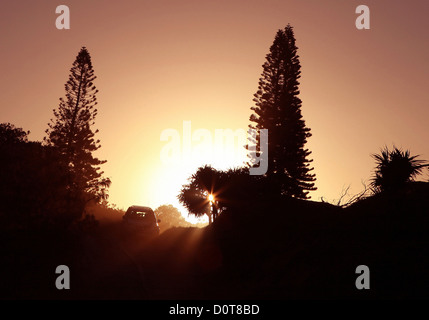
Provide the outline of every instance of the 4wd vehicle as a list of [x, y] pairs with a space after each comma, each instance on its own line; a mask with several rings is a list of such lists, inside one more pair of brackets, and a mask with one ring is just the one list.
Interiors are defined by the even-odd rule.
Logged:
[[136, 232], [142, 235], [147, 236], [152, 236], [159, 235], [160, 230], [158, 224], [159, 220], [156, 219], [153, 211], [150, 207], [140, 206], [130, 206], [126, 212], [123, 217], [123, 223], [128, 232], [132, 233]]

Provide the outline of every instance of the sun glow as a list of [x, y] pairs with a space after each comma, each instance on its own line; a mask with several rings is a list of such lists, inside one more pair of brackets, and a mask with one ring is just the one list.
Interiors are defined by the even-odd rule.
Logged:
[[209, 194], [208, 196], [208, 200], [212, 203], [214, 202], [214, 198], [213, 194]]

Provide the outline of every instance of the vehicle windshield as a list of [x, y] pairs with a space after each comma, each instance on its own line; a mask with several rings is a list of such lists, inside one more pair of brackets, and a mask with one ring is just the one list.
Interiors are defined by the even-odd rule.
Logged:
[[155, 220], [154, 214], [152, 212], [148, 211], [134, 210], [130, 210], [126, 215], [131, 218], [140, 219], [151, 220]]

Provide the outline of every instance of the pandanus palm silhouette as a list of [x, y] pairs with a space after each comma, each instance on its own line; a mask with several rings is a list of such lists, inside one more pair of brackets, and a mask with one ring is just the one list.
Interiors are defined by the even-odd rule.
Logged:
[[219, 171], [207, 165], [201, 167], [189, 178], [189, 182], [183, 186], [178, 197], [179, 201], [187, 208], [190, 213], [198, 217], [205, 215], [209, 216], [209, 222], [214, 221], [221, 212], [227, 208], [239, 205], [248, 200], [253, 188], [255, 178], [249, 174], [248, 168], [240, 168], [230, 169], [226, 171]]
[[216, 199], [216, 195], [223, 184], [223, 172], [219, 171], [207, 165], [199, 168], [189, 179], [189, 183], [183, 186], [178, 197], [179, 201], [187, 208], [189, 212], [197, 217], [208, 215], [210, 224], [217, 217], [218, 207], [218, 200]]
[[372, 156], [376, 162], [375, 172], [371, 182], [371, 186], [374, 192], [374, 193], [397, 190], [401, 188], [409, 182], [414, 180], [417, 176], [423, 172], [423, 169], [429, 165], [425, 160], [416, 159], [420, 156], [419, 155], [411, 156], [409, 150], [404, 151], [395, 147], [390, 151], [386, 146], [379, 154], [373, 154]]

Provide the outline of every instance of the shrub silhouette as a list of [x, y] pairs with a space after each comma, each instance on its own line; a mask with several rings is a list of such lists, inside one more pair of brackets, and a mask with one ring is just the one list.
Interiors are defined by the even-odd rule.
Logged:
[[376, 167], [374, 177], [372, 178], [371, 185], [374, 193], [399, 190], [409, 182], [414, 181], [415, 177], [422, 173], [424, 167], [428, 166], [425, 160], [416, 159], [420, 155], [411, 156], [409, 150], [404, 151], [395, 147], [390, 151], [386, 146], [379, 154], [373, 154], [372, 156], [376, 161]]
[[[28, 142], [24, 139], [12, 139], [12, 143], [0, 144], [0, 215], [2, 219], [2, 227], [7, 228], [11, 227], [20, 229], [35, 228], [39, 226], [67, 226], [74, 216], [79, 204], [73, 201], [68, 209], [63, 201], [67, 191], [66, 177], [68, 169], [60, 163], [60, 156], [54, 147], [42, 146], [40, 142]], [[13, 136], [13, 132], [9, 130], [6, 135]], [[3, 139], [6, 136], [2, 134]]]
[[68, 178], [70, 174], [70, 169], [62, 160], [62, 156], [57, 148], [44, 145], [40, 142], [28, 140], [28, 132], [9, 123], [1, 123], [0, 128], [0, 216], [3, 229], [31, 229], [44, 228], [64, 230], [76, 222], [84, 225], [93, 224], [93, 217], [87, 214], [82, 216], [86, 203], [82, 197], [69, 197], [69, 189]]
[[197, 217], [207, 215], [211, 223], [217, 216], [212, 214], [212, 209], [208, 194], [214, 194], [219, 188], [219, 181], [221, 178], [221, 172], [206, 164], [205, 166], [199, 167], [195, 173], [189, 178], [189, 183], [183, 186], [178, 197], [179, 201], [187, 208], [189, 212]]
[[28, 142], [28, 135], [31, 131], [25, 131], [21, 128], [16, 128], [13, 124], [9, 123], [0, 123], [0, 146], [13, 143], [26, 142]]
[[157, 218], [160, 219], [159, 225], [161, 233], [170, 228], [175, 227], [190, 227], [191, 223], [187, 222], [180, 212], [177, 208], [170, 204], [168, 205], [162, 205], [154, 210]]
[[[235, 207], [239, 207], [245, 203], [251, 198], [259, 195], [266, 185], [263, 182], [265, 178], [258, 176], [253, 176], [249, 174], [249, 168], [235, 168], [224, 171], [217, 170], [208, 165], [199, 168], [189, 179], [189, 183], [183, 186], [178, 197], [179, 201], [187, 208], [190, 213], [198, 217], [202, 216], [206, 214], [211, 222], [215, 220], [219, 214], [227, 208]], [[210, 202], [209, 195], [214, 196]]]

